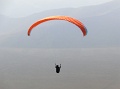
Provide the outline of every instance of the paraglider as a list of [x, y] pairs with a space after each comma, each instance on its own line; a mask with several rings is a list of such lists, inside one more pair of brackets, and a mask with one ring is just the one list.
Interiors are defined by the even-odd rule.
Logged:
[[87, 34], [87, 30], [85, 26], [84, 27], [83, 23], [76, 19], [68, 16], [49, 16], [51, 17], [47, 17], [40, 20], [32, 24], [28, 30], [28, 36], [30, 36], [30, 34], [33, 28], [34, 28], [38, 25], [39, 25], [44, 22], [52, 20], [64, 20], [72, 23], [79, 27], [83, 34], [83, 36], [86, 36]]
[[[80, 28], [81, 32], [82, 30], [83, 36], [86, 36], [87, 34], [87, 30], [85, 26], [84, 27], [83, 23], [76, 19], [68, 16], [50, 16], [39, 20], [31, 25], [28, 30], [28, 34], [27, 32], [28, 36], [30, 36], [31, 32], [33, 29], [34, 28], [39, 25], [43, 23], [44, 22], [52, 20], [62, 20], [67, 21], [75, 25], [79, 28]], [[60, 63], [60, 66], [55, 64], [56, 72], [57, 73], [61, 72], [60, 71], [61, 65]]]

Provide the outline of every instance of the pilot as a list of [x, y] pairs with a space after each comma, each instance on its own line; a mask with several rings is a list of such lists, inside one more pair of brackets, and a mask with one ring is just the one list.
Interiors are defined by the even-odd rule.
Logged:
[[61, 72], [60, 71], [61, 65], [60, 63], [60, 66], [55, 64], [56, 72], [57, 73]]

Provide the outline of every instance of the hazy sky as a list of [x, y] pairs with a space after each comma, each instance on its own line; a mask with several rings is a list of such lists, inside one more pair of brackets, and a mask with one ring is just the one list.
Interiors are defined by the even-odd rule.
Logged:
[[51, 9], [63, 8], [68, 7], [77, 7], [89, 5], [94, 5], [104, 3], [112, 0], [0, 0], [0, 14], [1, 14], [12, 17], [22, 17], [38, 12]]

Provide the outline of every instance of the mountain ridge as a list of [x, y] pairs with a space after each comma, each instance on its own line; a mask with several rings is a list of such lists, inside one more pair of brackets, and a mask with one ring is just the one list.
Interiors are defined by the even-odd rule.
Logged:
[[[4, 32], [4, 37], [0, 33], [1, 38], [0, 39], [1, 40], [0, 47], [31, 47], [50, 48], [55, 48], [78, 47], [111, 47], [115, 46], [115, 47], [120, 45], [119, 36], [120, 30], [119, 32], [120, 25], [119, 27], [120, 19], [118, 18], [120, 15], [120, 6], [118, 6], [115, 4], [117, 6], [113, 7], [110, 7], [113, 5], [113, 1], [109, 2], [104, 4], [91, 6], [84, 8], [69, 8], [71, 9], [65, 8], [67, 9], [52, 10], [46, 11], [32, 15], [28, 16], [29, 17], [14, 19], [10, 18], [10, 19], [3, 20], [5, 23], [1, 25], [0, 26], [1, 32]], [[81, 21], [86, 26], [88, 30], [88, 34], [86, 37], [82, 37], [82, 35], [80, 31], [74, 26], [70, 25], [70, 23], [54, 21], [52, 21], [48, 23], [43, 24], [34, 29], [37, 32], [33, 31], [32, 32], [32, 37], [28, 37], [27, 35], [27, 31], [30, 25], [39, 19], [40, 19], [47, 16], [51, 16], [52, 15], [67, 15], [75, 18]], [[107, 9], [104, 10], [104, 7], [105, 9], [107, 4]], [[45, 29], [43, 30], [37, 31], [40, 29]], [[109, 7], [113, 8], [114, 9], [109, 9]], [[7, 30], [9, 31], [6, 32], [4, 31]], [[65, 30], [65, 29], [69, 29], [70, 30]], [[20, 44], [17, 43], [21, 42], [20, 43]], [[7, 29], [12, 29], [10, 30]], [[75, 29], [77, 30], [72, 30]], [[10, 33], [12, 34], [7, 34]], [[7, 27], [6, 25], [7, 23]]]

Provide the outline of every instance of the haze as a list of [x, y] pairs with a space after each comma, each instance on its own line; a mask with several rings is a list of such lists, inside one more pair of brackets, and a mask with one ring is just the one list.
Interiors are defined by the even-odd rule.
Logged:
[[13, 18], [22, 17], [28, 16], [28, 15], [40, 12], [41, 11], [53, 9], [65, 8], [69, 8], [73, 7], [71, 8], [75, 7], [74, 8], [82, 6], [94, 5], [103, 3], [111, 1], [112, 0], [89, 0], [91, 1], [87, 0], [43, 0], [45, 1], [41, 0], [1, 0], [0, 3], [0, 13], [2, 14]]
[[[50, 0], [48, 1], [44, 0], [45, 3], [39, 0], [34, 1], [28, 0], [30, 1], [16, 0], [4, 0], [0, 2], [0, 89], [119, 89], [120, 87], [120, 36], [119, 38], [120, 32], [120, 0], [95, 0], [84, 0], [80, 1], [76, 0], [72, 1], [62, 0]], [[68, 22], [62, 21], [50, 21], [40, 25], [33, 29], [31, 36], [27, 37], [27, 31], [31, 24], [40, 19], [47, 16], [51, 16], [52, 15], [65, 15], [73, 17], [81, 21], [87, 28], [88, 32], [87, 36], [83, 37], [80, 29], [74, 25]], [[55, 63], [62, 65], [61, 71], [58, 75], [55, 71]]]

